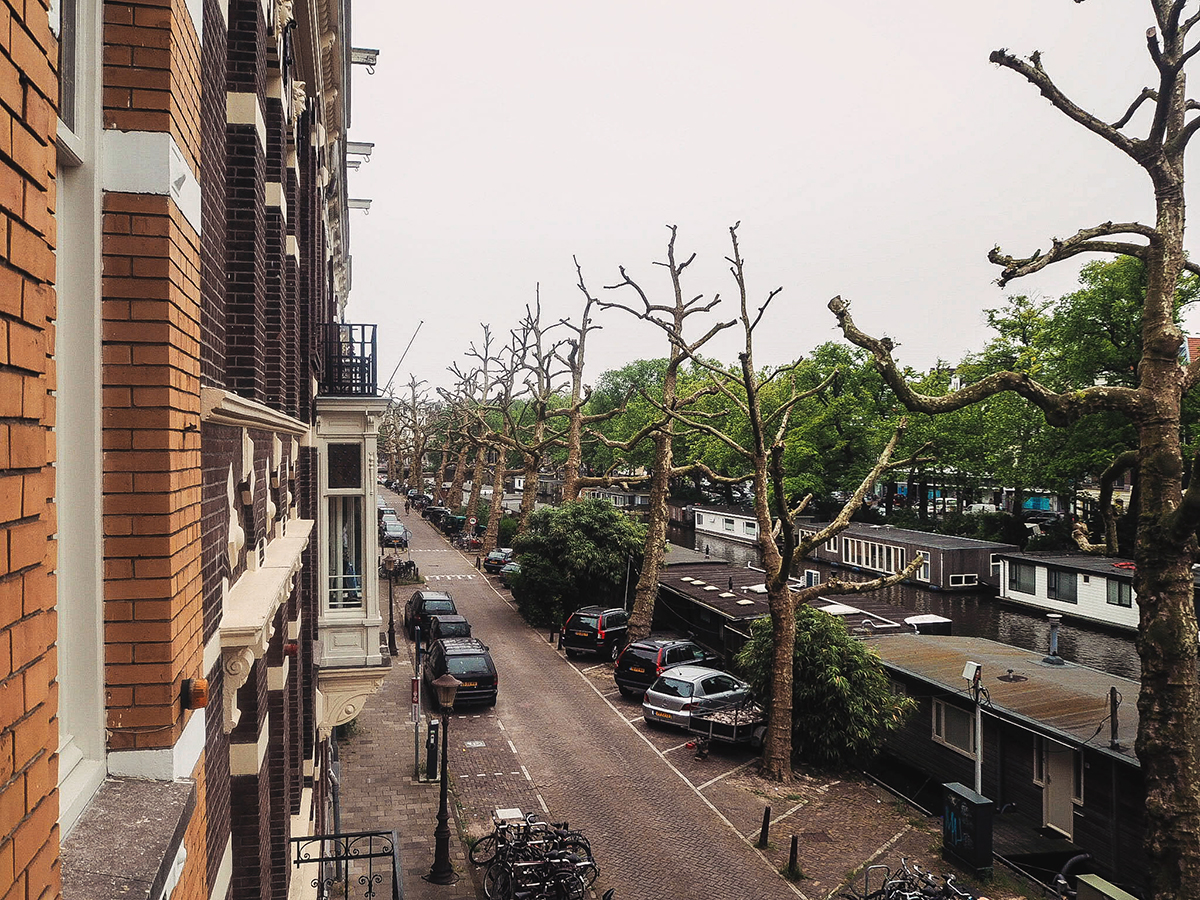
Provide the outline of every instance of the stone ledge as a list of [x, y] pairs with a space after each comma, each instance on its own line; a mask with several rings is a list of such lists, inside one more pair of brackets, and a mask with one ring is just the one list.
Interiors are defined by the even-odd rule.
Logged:
[[67, 900], [111, 900], [118, 897], [157, 900], [168, 887], [180, 852], [187, 827], [196, 804], [196, 785], [192, 780], [160, 781], [109, 777], [101, 786], [62, 845], [62, 896]]

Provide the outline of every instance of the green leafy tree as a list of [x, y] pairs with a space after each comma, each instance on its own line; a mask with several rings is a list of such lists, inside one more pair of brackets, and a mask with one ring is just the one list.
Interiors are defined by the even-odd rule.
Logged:
[[514, 586], [514, 598], [523, 617], [532, 625], [546, 627], [561, 624], [566, 614], [581, 606], [596, 604], [604, 606], [623, 605], [623, 588], [630, 557], [636, 564], [645, 544], [645, 528], [602, 500], [579, 500], [556, 507], [545, 507], [533, 513], [524, 532], [515, 538], [514, 545], [521, 567], [521, 577]]
[[[914, 700], [894, 693], [877, 654], [865, 644], [850, 635], [841, 620], [803, 604], [796, 609], [792, 688], [792, 755], [795, 762], [824, 767], [860, 766], [870, 760], [881, 748], [888, 734], [897, 729], [915, 708]], [[772, 672], [774, 644], [770, 620], [765, 617], [753, 622], [750, 638], [736, 657], [736, 664], [760, 697], [769, 697], [773, 684]]]

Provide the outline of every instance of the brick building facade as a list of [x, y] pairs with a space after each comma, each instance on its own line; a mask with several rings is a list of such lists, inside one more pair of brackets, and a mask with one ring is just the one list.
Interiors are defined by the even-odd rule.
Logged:
[[314, 875], [288, 865], [289, 838], [327, 832], [330, 729], [352, 717], [383, 676], [374, 564], [375, 429], [381, 404], [364, 374], [374, 346], [342, 321], [350, 285], [345, 151], [349, 120], [349, 0], [0, 0], [0, 330], [0, 517], [0, 858], [0, 897], [282, 898], [300, 896]]

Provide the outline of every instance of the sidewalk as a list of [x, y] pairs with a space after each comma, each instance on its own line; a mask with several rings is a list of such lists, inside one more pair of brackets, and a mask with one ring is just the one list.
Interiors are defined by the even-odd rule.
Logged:
[[[397, 643], [399, 653], [379, 692], [371, 697], [355, 721], [351, 738], [340, 743], [341, 783], [341, 831], [395, 828], [398, 834], [405, 900], [474, 900], [478, 896], [454, 819], [454, 797], [450, 797], [451, 859], [460, 880], [448, 886], [430, 884], [421, 877], [429, 873], [434, 854], [434, 832], [440, 797], [438, 783], [419, 783], [413, 778], [414, 764], [413, 729], [410, 719], [413, 666], [410, 644], [400, 632]], [[397, 613], [402, 613], [404, 598], [413, 589], [396, 587]]]

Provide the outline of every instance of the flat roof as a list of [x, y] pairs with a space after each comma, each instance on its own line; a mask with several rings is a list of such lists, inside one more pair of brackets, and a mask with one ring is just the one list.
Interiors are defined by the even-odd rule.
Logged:
[[[987, 549], [995, 551], [1020, 551], [1016, 545], [957, 536], [899, 528], [889, 525], [875, 525], [859, 522], [852, 522], [838, 535], [879, 540], [889, 539], [906, 544], [919, 544], [932, 549], [950, 550], [955, 549]], [[798, 523], [799, 528], [819, 531], [830, 523], [805, 523]]]
[[[866, 643], [877, 651], [886, 667], [932, 684], [970, 704], [971, 700], [962, 671], [969, 660], [982, 665], [982, 684], [990, 694], [990, 705], [985, 704], [983, 712], [1026, 726], [1038, 725], [1037, 731], [1059, 737], [1072, 746], [1094, 749], [1132, 765], [1139, 765], [1133, 748], [1138, 726], [1138, 682], [1069, 662], [1056, 666], [1042, 661], [1046, 655], [981, 638], [893, 633], [867, 637]], [[1120, 700], [1117, 717], [1119, 749], [1110, 748], [1110, 689], [1116, 687]]]
[[1005, 559], [1074, 569], [1081, 572], [1132, 579], [1134, 572], [1132, 561], [1128, 559], [1090, 554], [1082, 552], [1042, 551], [1018, 552], [998, 553]]

